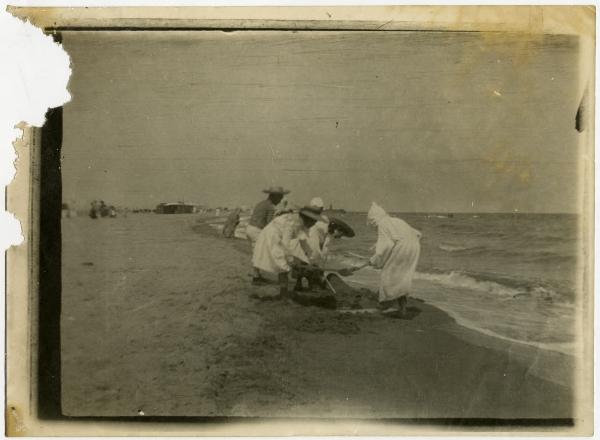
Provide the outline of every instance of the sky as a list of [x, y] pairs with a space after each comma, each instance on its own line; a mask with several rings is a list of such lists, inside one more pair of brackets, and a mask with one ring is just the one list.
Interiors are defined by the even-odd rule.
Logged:
[[274, 31], [78, 32], [65, 32], [62, 43], [70, 56], [73, 73], [68, 86], [73, 99], [64, 107], [62, 160], [63, 200], [83, 208], [96, 198], [118, 206], [153, 207], [158, 203], [181, 200], [208, 206], [252, 206], [263, 198], [263, 188], [276, 184], [290, 189], [289, 202], [300, 206], [317, 196], [337, 207], [364, 212], [374, 200], [392, 212], [579, 212], [578, 164], [581, 159], [580, 135], [574, 128], [579, 97], [577, 40], [566, 36], [529, 36], [521, 34], [437, 32], [295, 32]]

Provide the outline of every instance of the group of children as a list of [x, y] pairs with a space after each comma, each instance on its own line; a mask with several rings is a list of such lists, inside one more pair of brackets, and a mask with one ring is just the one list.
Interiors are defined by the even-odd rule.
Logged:
[[[320, 269], [324, 266], [331, 240], [344, 236], [346, 232], [339, 224], [323, 215], [324, 205], [320, 198], [313, 198], [309, 204], [298, 210], [278, 209], [278, 205], [289, 192], [281, 187], [271, 187], [263, 191], [269, 196], [256, 205], [246, 228], [246, 236], [252, 245], [253, 285], [260, 285], [268, 282], [261, 272], [277, 274], [279, 285], [279, 298], [291, 297], [288, 290], [289, 276], [293, 273], [296, 279], [295, 291], [303, 289], [302, 281], [304, 277], [309, 280], [309, 285], [319, 282]], [[378, 234], [374, 255], [369, 259], [367, 264], [381, 270], [380, 275], [379, 300], [383, 308], [395, 309], [396, 302], [401, 314], [405, 314], [407, 298], [420, 253], [420, 241], [421, 233], [402, 220], [389, 215], [377, 204], [373, 203], [367, 214], [368, 224], [378, 229]]]

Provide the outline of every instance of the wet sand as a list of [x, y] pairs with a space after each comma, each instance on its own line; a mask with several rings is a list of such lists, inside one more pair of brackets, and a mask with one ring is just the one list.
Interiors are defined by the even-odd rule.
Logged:
[[[410, 299], [410, 320], [374, 314], [345, 314], [333, 309], [268, 299], [277, 293], [277, 285], [251, 287], [248, 243], [219, 237], [212, 229], [198, 222], [198, 216], [139, 214], [125, 218], [92, 220], [88, 218], [63, 219], [62, 392], [64, 414], [72, 416], [176, 416], [235, 416], [404, 418], [565, 418], [573, 416], [572, 361], [565, 355], [499, 340], [459, 326], [450, 316], [429, 304]], [[375, 299], [363, 293], [363, 303], [371, 303]]]

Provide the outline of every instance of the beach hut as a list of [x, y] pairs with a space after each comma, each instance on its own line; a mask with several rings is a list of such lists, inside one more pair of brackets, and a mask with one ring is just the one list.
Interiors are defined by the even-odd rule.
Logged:
[[155, 212], [158, 214], [189, 214], [197, 212], [197, 206], [195, 205], [182, 202], [177, 202], [173, 203], [161, 203], [156, 207]]

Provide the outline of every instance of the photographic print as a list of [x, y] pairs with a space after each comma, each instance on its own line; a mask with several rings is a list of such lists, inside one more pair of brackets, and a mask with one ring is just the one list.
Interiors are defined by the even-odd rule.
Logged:
[[[487, 426], [577, 427], [585, 408], [581, 390], [591, 343], [590, 222], [586, 160], [592, 155], [594, 73], [585, 71], [581, 36], [572, 33], [476, 31], [438, 28], [388, 29], [350, 24], [331, 28], [131, 28], [57, 28], [55, 36], [71, 59], [70, 102], [50, 112], [41, 136], [41, 173], [52, 186], [41, 183], [40, 240], [52, 240], [51, 258], [53, 295], [49, 309], [59, 351], [44, 355], [58, 374], [50, 385], [59, 400], [60, 415], [74, 419], [183, 417], [256, 419], [386, 420], [422, 424], [480, 423]], [[57, 234], [43, 237], [52, 221]]]

